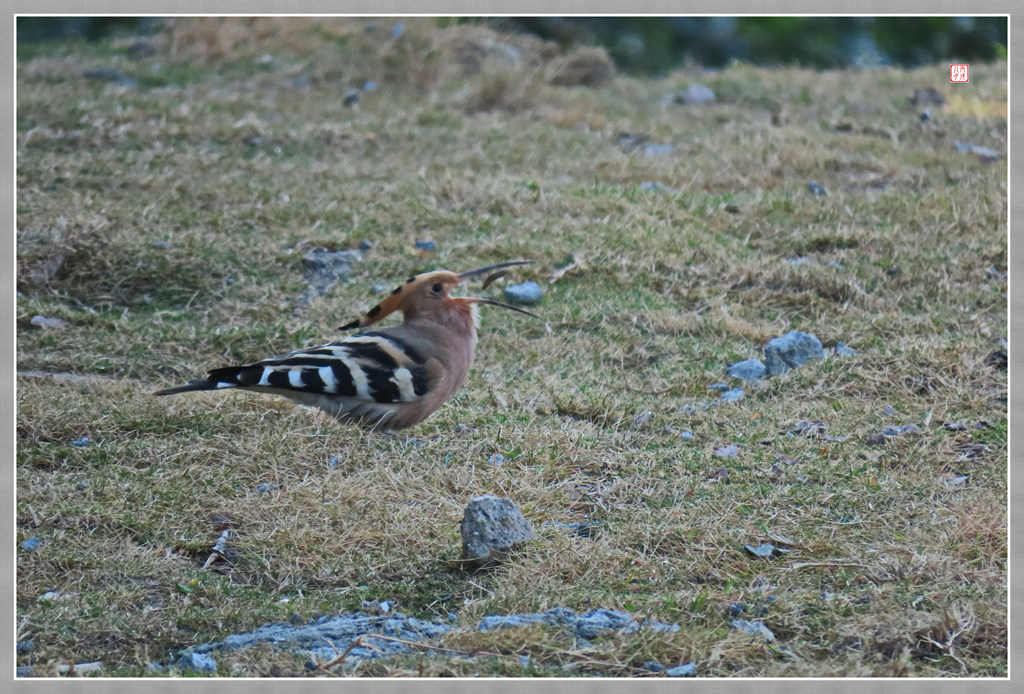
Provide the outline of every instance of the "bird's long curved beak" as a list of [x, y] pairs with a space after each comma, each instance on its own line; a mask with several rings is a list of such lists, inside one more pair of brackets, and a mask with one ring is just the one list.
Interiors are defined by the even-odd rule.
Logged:
[[[521, 261], [514, 261], [492, 265], [464, 272], [457, 274], [461, 278], [465, 278], [480, 275], [493, 270], [500, 270], [534, 263], [532, 261], [525, 260]], [[489, 277], [485, 285], [506, 274], [503, 272], [494, 274], [493, 278]]]
[[540, 318], [535, 314], [520, 308], [504, 303], [487, 299], [472, 297], [464, 297], [459, 299], [468, 303], [476, 303], [501, 307], [530, 316], [536, 318]]

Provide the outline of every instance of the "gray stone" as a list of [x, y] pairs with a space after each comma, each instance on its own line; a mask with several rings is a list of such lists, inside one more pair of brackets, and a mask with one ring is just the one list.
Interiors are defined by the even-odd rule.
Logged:
[[531, 280], [520, 284], [507, 286], [504, 289], [504, 298], [511, 303], [527, 305], [531, 305], [540, 301], [543, 296], [543, 292], [540, 286]]
[[30, 537], [23, 541], [20, 546], [24, 551], [28, 552], [32, 552], [36, 550], [40, 546], [41, 542], [38, 537]]
[[45, 329], [59, 329], [67, 327], [68, 323], [62, 319], [57, 317], [50, 317], [39, 315], [35, 315], [30, 320], [31, 325]]
[[427, 252], [434, 252], [437, 248], [437, 242], [431, 239], [427, 239], [425, 240], [416, 240], [414, 243], [414, 247], [419, 250]]
[[695, 663], [687, 663], [683, 665], [668, 669], [665, 674], [670, 677], [694, 677], [697, 673], [697, 669]]
[[746, 381], [756, 381], [765, 377], [766, 369], [764, 363], [757, 359], [752, 358], [729, 365], [727, 369], [727, 375], [732, 378], [737, 378]]
[[774, 554], [776, 549], [775, 546], [770, 543], [763, 543], [756, 547], [746, 544], [744, 547], [746, 551], [755, 556], [761, 558], [769, 558]]
[[740, 450], [738, 446], [734, 444], [729, 444], [729, 445], [715, 449], [714, 453], [717, 457], [724, 458], [729, 458], [737, 456]]
[[488, 564], [498, 555], [511, 549], [516, 545], [534, 538], [532, 527], [512, 501], [505, 498], [499, 498], [492, 495], [484, 495], [471, 500], [465, 511], [461, 526], [461, 533], [464, 558], [482, 564]]
[[772, 339], [764, 348], [767, 376], [775, 376], [802, 365], [810, 359], [823, 359], [825, 355], [820, 341], [815, 335], [797, 331], [792, 331], [784, 336]]
[[835, 347], [835, 354], [838, 356], [857, 356], [857, 351], [838, 340]]
[[192, 652], [183, 654], [176, 664], [180, 669], [202, 672], [215, 672], [217, 668], [216, 661], [211, 657], [202, 653]]
[[652, 143], [643, 146], [642, 151], [643, 155], [649, 158], [657, 158], [669, 156], [674, 152], [675, 148], [672, 144]]
[[678, 104], [692, 106], [715, 102], [716, 98], [714, 92], [708, 87], [699, 83], [693, 83], [685, 90], [675, 95], [674, 102]]
[[817, 197], [822, 197], [828, 195], [826, 188], [820, 184], [812, 181], [808, 185], [808, 189], [810, 193]]
[[733, 388], [726, 391], [721, 394], [721, 400], [729, 402], [734, 402], [743, 398], [745, 394], [742, 388]]
[[753, 621], [735, 619], [730, 622], [730, 626], [737, 629], [753, 635], [760, 635], [767, 642], [775, 642], [775, 635], [759, 620], [751, 620]]

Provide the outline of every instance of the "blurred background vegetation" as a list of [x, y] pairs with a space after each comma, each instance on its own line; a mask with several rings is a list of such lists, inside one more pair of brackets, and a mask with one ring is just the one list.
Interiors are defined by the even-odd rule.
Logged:
[[[565, 45], [603, 45], [621, 70], [636, 74], [661, 74], [690, 63], [716, 68], [739, 59], [760, 65], [797, 64], [819, 68], [869, 67], [882, 65], [915, 66], [938, 62], [987, 62], [1006, 57], [1008, 22], [1005, 17], [669, 17], [549, 17], [439, 18], [438, 23], [485, 23], [499, 30], [527, 33]], [[149, 17], [18, 17], [18, 43], [76, 40], [96, 41], [124, 34], [152, 33], [160, 30], [161, 19]]]

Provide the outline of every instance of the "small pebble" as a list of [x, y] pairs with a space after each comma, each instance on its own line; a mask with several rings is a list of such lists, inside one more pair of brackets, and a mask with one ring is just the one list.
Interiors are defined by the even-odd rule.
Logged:
[[306, 670], [311, 672], [319, 669], [319, 665], [315, 658], [310, 658], [304, 662], [304, 667]]
[[756, 547], [748, 544], [744, 546], [745, 550], [755, 556], [762, 558], [770, 558], [775, 552], [775, 546], [769, 543], [763, 543]]
[[693, 106], [714, 102], [716, 99], [714, 92], [708, 87], [699, 83], [693, 83], [685, 90], [675, 96], [673, 100], [677, 104]]
[[38, 602], [43, 603], [52, 602], [56, 600], [60, 597], [60, 593], [56, 591], [48, 591], [43, 594], [37, 599]]
[[752, 358], [732, 364], [728, 367], [726, 372], [729, 377], [734, 378], [738, 378], [745, 381], [756, 381], [765, 377], [766, 372], [766, 368], [764, 363], [757, 359]]
[[400, 37], [404, 33], [405, 27], [404, 22], [397, 22], [392, 26], [391, 37], [393, 39]]
[[955, 487], [965, 485], [970, 479], [969, 475], [961, 474], [951, 474], [944, 478], [944, 483], [950, 487]]
[[807, 264], [811, 263], [811, 259], [805, 256], [800, 257], [792, 258], [788, 260], [789, 264], [795, 266]]
[[718, 457], [723, 458], [729, 458], [737, 456], [740, 450], [738, 446], [734, 444], [731, 444], [714, 450], [714, 454]]
[[345, 91], [343, 99], [343, 106], [348, 107], [353, 107], [359, 104], [360, 98], [360, 91], [350, 88]]
[[815, 182], [810, 182], [808, 185], [808, 189], [814, 196], [819, 197], [827, 196], [827, 189], [823, 186]]
[[529, 666], [531, 662], [530, 655], [519, 655], [518, 660], [519, 664], [524, 667]]
[[192, 654], [182, 655], [176, 664], [179, 667], [186, 670], [191, 670], [201, 672], [215, 672], [217, 668], [216, 661], [212, 658], [204, 654], [196, 653], [190, 653]]
[[670, 677], [692, 677], [697, 675], [697, 669], [694, 663], [688, 663], [666, 670], [665, 674]]
[[45, 329], [58, 329], [66, 327], [68, 323], [60, 318], [35, 315], [30, 320], [31, 325]]
[[26, 551], [29, 552], [35, 551], [40, 545], [42, 543], [38, 537], [32, 537], [25, 540], [21, 543], [21, 548]]
[[359, 242], [358, 247], [360, 250], [365, 251], [371, 249], [373, 245], [373, 242], [367, 239], [364, 239]]
[[750, 621], [744, 620], [732, 620], [730, 623], [731, 626], [752, 635], [760, 634], [767, 642], [771, 642], [775, 641], [775, 636], [761, 621], [757, 620]]
[[660, 663], [653, 661], [647, 661], [642, 664], [642, 668], [648, 671], [657, 673], [665, 671], [666, 667]]
[[633, 424], [634, 428], [642, 428], [647, 425], [654, 413], [650, 410], [645, 410], [634, 417]]
[[674, 146], [670, 144], [655, 143], [644, 145], [642, 151], [644, 155], [650, 158], [657, 158], [669, 156], [674, 152]]
[[154, 247], [166, 250], [172, 249], [173, 245], [171, 242], [163, 240], [153, 241], [152, 246]]
[[723, 401], [732, 402], [738, 401], [744, 397], [744, 392], [742, 388], [733, 388], [726, 391], [721, 394], [721, 398]]
[[92, 444], [92, 440], [86, 436], [71, 441], [71, 445], [77, 447], [87, 447]]
[[363, 91], [370, 92], [376, 91], [378, 84], [376, 81], [370, 80], [364, 83], [363, 87]]
[[16, 646], [16, 652], [20, 655], [24, 655], [30, 653], [33, 648], [33, 640], [25, 640], [23, 641], [19, 641]]
[[930, 109], [926, 109], [920, 114], [919, 118], [920, 122], [928, 122], [931, 118], [931, 113]]
[[891, 416], [895, 411], [894, 407], [890, 404], [888, 404], [884, 407], [882, 412], [884, 416]]
[[857, 351], [838, 340], [835, 347], [835, 354], [839, 356], [857, 356]]
[[692, 431], [688, 430], [683, 430], [680, 434], [680, 438], [685, 441], [689, 441], [693, 439], [695, 435], [694, 435]]
[[504, 455], [500, 453], [494, 453], [488, 458], [488, 463], [494, 466], [499, 466], [504, 463], [506, 459]]
[[269, 494], [274, 491], [277, 490], [279, 485], [276, 483], [269, 482], [265, 482], [257, 485], [256, 491], [260, 494]]
[[506, 286], [503, 293], [506, 300], [512, 303], [516, 303], [526, 305], [531, 305], [540, 301], [543, 296], [543, 292], [540, 286], [536, 283], [532, 281], [528, 281], [521, 284]]
[[416, 249], [428, 252], [432, 252], [436, 250], [437, 244], [434, 240], [430, 239], [424, 240], [417, 240], [413, 243]]

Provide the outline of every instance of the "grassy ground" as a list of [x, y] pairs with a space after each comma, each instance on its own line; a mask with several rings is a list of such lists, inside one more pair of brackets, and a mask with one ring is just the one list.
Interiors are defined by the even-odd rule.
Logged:
[[[354, 668], [361, 675], [642, 675], [642, 662], [695, 663], [701, 676], [1005, 676], [1007, 665], [1007, 373], [987, 359], [1007, 332], [1007, 166], [953, 150], [958, 140], [1006, 151], [1007, 65], [972, 65], [970, 87], [950, 88], [944, 65], [915, 71], [828, 72], [736, 66], [717, 72], [684, 71], [658, 80], [602, 78], [600, 60], [587, 54], [574, 63], [549, 45], [411, 20], [396, 40], [388, 23], [264, 20], [245, 26], [227, 20], [183, 21], [144, 51], [119, 43], [18, 48], [18, 540], [40, 539], [38, 550], [18, 549], [18, 639], [33, 642], [17, 659], [44, 674], [69, 661], [103, 661], [105, 674], [138, 675], [172, 651], [274, 621], [358, 609], [364, 599], [387, 599], [402, 612], [429, 619], [455, 612], [460, 628], [437, 645], [479, 657], [432, 651]], [[370, 289], [431, 268], [463, 269], [522, 257], [537, 264], [512, 276], [545, 285], [541, 322], [492, 308], [484, 314], [476, 365], [461, 393], [405, 439], [366, 435], [270, 397], [235, 393], [153, 398], [151, 392], [221, 366], [339, 337], [336, 328], [378, 301]], [[738, 403], [691, 411], [733, 361], [760, 356], [764, 341], [794, 328], [854, 346], [858, 356], [815, 363], [752, 387]], [[487, 492], [514, 499], [539, 537], [495, 572], [460, 572], [458, 524], [468, 499]], [[541, 627], [480, 633], [473, 628], [485, 614], [531, 612], [556, 606], [583, 611], [603, 606], [682, 625], [680, 632], [608, 635], [585, 647]], [[373, 242], [349, 281], [306, 304], [302, 257], [311, 250], [352, 248]], [[219, 657], [221, 675], [305, 674], [294, 657], [262, 650]], [[728, 628], [735, 602], [774, 631], [774, 644]], [[907, 97], [933, 85], [950, 101], [923, 124]], [[697, 79], [716, 91], [716, 104], [690, 108], [671, 99]], [[227, 561], [202, 568], [224, 524], [236, 529]], [[838, 441], [787, 434], [800, 419], [821, 422]], [[869, 444], [884, 425], [912, 423], [923, 433]], [[743, 550], [764, 541], [791, 549], [785, 556], [759, 560]], [[342, 106], [345, 89], [377, 81], [355, 109]], [[82, 76], [106, 67], [137, 86]], [[576, 536], [557, 523], [592, 522], [591, 537]], [[36, 314], [64, 320], [65, 327], [44, 329], [30, 323]], [[736, 443], [738, 456], [719, 459], [714, 450]], [[412, 245], [429, 237], [438, 243], [430, 255]], [[578, 263], [548, 284], [570, 254]], [[828, 188], [824, 198], [807, 191], [812, 180]]]

